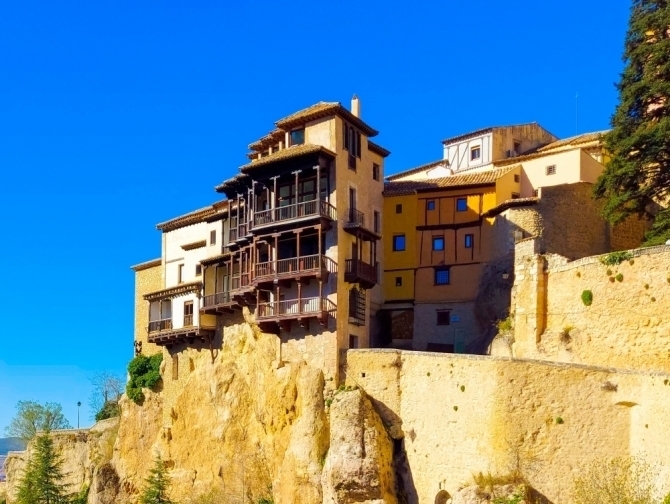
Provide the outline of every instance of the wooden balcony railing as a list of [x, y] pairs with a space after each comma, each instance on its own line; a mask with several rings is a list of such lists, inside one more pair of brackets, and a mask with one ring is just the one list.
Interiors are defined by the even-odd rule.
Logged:
[[234, 229], [230, 229], [229, 234], [229, 242], [234, 242], [237, 240], [238, 234], [237, 228], [232, 228]]
[[221, 304], [230, 303], [231, 299], [230, 292], [226, 291], [204, 296], [203, 301], [203, 308], [207, 308], [216, 306]]
[[172, 319], [161, 319], [163, 320], [149, 321], [148, 333], [163, 331], [172, 330]]
[[251, 276], [249, 272], [245, 272], [240, 274], [241, 273], [236, 274], [231, 277], [231, 292], [234, 291], [244, 289], [250, 286], [251, 282]]
[[290, 277], [295, 276], [322, 271], [336, 272], [336, 263], [328, 257], [324, 255], [315, 254], [313, 255], [284, 259], [256, 264], [255, 271], [255, 279]]
[[193, 326], [193, 314], [188, 314], [190, 315], [184, 315], [184, 327], [188, 327]]
[[268, 302], [260, 303], [258, 307], [256, 318], [260, 320], [271, 318], [298, 318], [302, 316], [319, 316], [335, 310], [335, 304], [326, 298], [322, 298], [317, 296], [315, 297]]
[[347, 259], [345, 262], [345, 281], [352, 283], [361, 282], [375, 285], [378, 281], [378, 263], [371, 265], [359, 259]]
[[347, 220], [346, 225], [351, 226], [365, 227], [365, 220], [364, 213], [355, 208], [349, 208], [347, 214]]
[[244, 223], [239, 225], [238, 230], [238, 237], [236, 238], [240, 239], [244, 237], [248, 234], [248, 223]]
[[336, 211], [334, 206], [324, 200], [318, 200], [314, 200], [301, 202], [276, 208], [257, 212], [254, 215], [253, 227], [255, 228], [274, 223], [287, 222], [313, 216], [319, 216], [334, 220], [336, 219]]

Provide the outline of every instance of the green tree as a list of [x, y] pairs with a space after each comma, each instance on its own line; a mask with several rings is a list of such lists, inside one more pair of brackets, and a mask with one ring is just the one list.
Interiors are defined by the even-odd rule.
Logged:
[[31, 440], [35, 436], [38, 431], [47, 431], [71, 428], [69, 423], [63, 414], [61, 405], [56, 403], [48, 403], [42, 404], [31, 401], [19, 401], [16, 407], [17, 413], [5, 430], [6, 434], [11, 437], [17, 437], [27, 441]]
[[154, 465], [145, 481], [146, 486], [140, 498], [140, 504], [173, 504], [167, 494], [169, 488], [170, 482], [165, 465], [160, 456], [158, 454], [154, 461]]
[[90, 411], [97, 422], [115, 416], [119, 416], [120, 412], [118, 405], [119, 400], [124, 390], [125, 382], [121, 377], [109, 372], [104, 371], [96, 373], [92, 378], [91, 382], [93, 386], [93, 390], [89, 400]]
[[667, 0], [633, 0], [623, 56], [625, 67], [617, 86], [619, 93], [619, 103], [612, 118], [612, 129], [605, 137], [605, 145], [612, 158], [593, 189], [596, 198], [604, 199], [604, 216], [614, 223], [620, 222], [630, 216], [656, 217], [653, 229], [646, 235], [646, 244], [651, 245], [665, 242], [670, 236], [670, 209], [658, 209], [658, 203], [666, 204], [670, 195], [670, 79], [670, 11]]
[[62, 461], [54, 450], [53, 441], [48, 430], [36, 438], [34, 452], [28, 462], [22, 478], [19, 483], [16, 504], [69, 504], [72, 496], [67, 491], [67, 487], [61, 483], [63, 479], [63, 474], [61, 469]]
[[142, 355], [136, 356], [128, 365], [128, 370], [130, 377], [126, 385], [126, 393], [128, 397], [136, 403], [141, 404], [144, 399], [142, 388], [154, 389], [159, 384], [161, 379], [160, 372], [160, 367], [163, 355], [160, 353], [149, 357]]

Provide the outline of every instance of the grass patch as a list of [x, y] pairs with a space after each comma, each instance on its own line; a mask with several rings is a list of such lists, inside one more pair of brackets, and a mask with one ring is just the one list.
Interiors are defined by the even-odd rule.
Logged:
[[485, 488], [489, 488], [494, 486], [513, 485], [525, 484], [526, 480], [523, 476], [520, 471], [515, 471], [505, 474], [493, 474], [490, 472], [484, 473], [480, 471], [479, 473], [473, 474], [472, 478], [475, 485]]
[[592, 291], [588, 290], [584, 290], [581, 295], [581, 299], [584, 305], [587, 306], [591, 306], [591, 305], [593, 301], [593, 295]]
[[600, 259], [601, 263], [608, 266], [613, 266], [618, 265], [624, 262], [632, 260], [633, 256], [630, 252], [626, 251], [620, 251], [618, 252], [613, 252], [604, 256]]
[[498, 320], [497, 327], [499, 332], [508, 332], [512, 330], [513, 328], [511, 317], [507, 317], [506, 319], [499, 321]]

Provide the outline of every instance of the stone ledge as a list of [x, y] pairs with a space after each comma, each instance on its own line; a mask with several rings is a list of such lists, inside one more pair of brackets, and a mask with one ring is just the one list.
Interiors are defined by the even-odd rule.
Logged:
[[[600, 263], [600, 259], [609, 255], [610, 253], [585, 257], [568, 263], [568, 264], [548, 268], [549, 273], [567, 271], [575, 268], [591, 264]], [[633, 258], [662, 253], [670, 253], [670, 245], [659, 245], [657, 246], [634, 249], [620, 252], [627, 252], [631, 253]]]

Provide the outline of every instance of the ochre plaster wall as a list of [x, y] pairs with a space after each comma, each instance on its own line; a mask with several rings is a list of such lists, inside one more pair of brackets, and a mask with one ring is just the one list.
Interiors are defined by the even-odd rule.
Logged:
[[670, 468], [665, 462], [670, 443], [665, 431], [670, 415], [666, 406], [670, 391], [667, 374], [640, 373], [574, 365], [502, 358], [380, 350], [359, 350], [347, 352], [347, 384], [360, 386], [370, 397], [394, 438], [402, 438], [408, 465], [403, 481], [411, 503], [432, 503], [441, 488], [452, 495], [477, 472], [506, 473], [513, 468], [518, 454], [521, 469], [534, 487], [556, 504], [570, 504], [573, 481], [583, 464], [608, 457], [645, 454], [648, 461], [660, 467], [659, 487], [667, 492], [670, 482]]
[[134, 340], [142, 342], [142, 354], [149, 356], [162, 352], [162, 348], [148, 341], [148, 331], [149, 303], [143, 299], [143, 295], [152, 292], [157, 291], [163, 288], [162, 266], [159, 264], [150, 268], [140, 270], [135, 272], [135, 297]]

